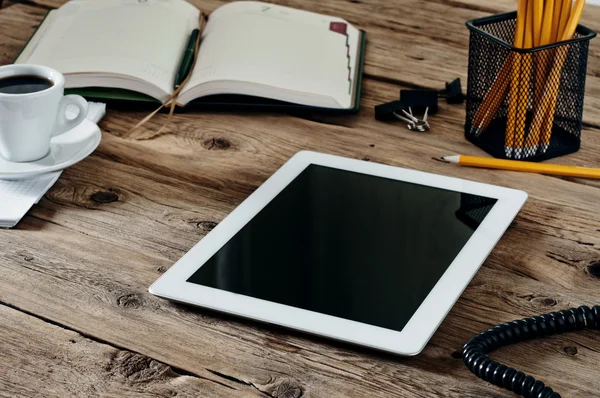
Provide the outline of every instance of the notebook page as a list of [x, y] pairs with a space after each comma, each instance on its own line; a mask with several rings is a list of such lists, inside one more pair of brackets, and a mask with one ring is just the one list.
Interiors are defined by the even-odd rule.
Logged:
[[[235, 2], [221, 7], [212, 13], [204, 33], [196, 68], [184, 93], [203, 83], [219, 81], [247, 82], [274, 87], [282, 91], [305, 93], [331, 98], [331, 107], [349, 108], [352, 102], [350, 77], [354, 74], [347, 69], [352, 61], [348, 54], [355, 52], [358, 44], [354, 44], [354, 49], [348, 49], [350, 37], [330, 30], [330, 22], [346, 22], [340, 19], [269, 4], [254, 2]], [[354, 36], [358, 42], [358, 31], [347, 23], [347, 31], [357, 31]]]
[[[199, 10], [183, 0], [148, 0], [144, 1], [132, 0], [72, 0], [52, 13], [52, 19], [27, 62], [47, 65], [56, 69], [65, 74], [93, 73], [126, 75], [136, 79], [146, 81], [160, 88], [164, 96], [172, 92], [175, 76], [192, 30], [199, 26]], [[67, 88], [70, 80], [67, 76]]]
[[346, 30], [348, 37], [347, 44], [349, 48], [349, 65], [351, 69], [351, 76], [354, 77], [359, 54], [358, 50], [360, 37], [360, 31], [353, 26], [347, 23], [344, 19], [315, 13], [302, 10], [291, 9], [276, 5], [262, 2], [252, 1], [239, 1], [226, 4], [218, 8], [211, 16], [211, 18], [221, 18], [226, 15], [240, 13], [264, 17], [279, 18], [308, 25], [312, 25], [319, 29], [329, 28], [331, 23], [340, 23], [348, 25]]

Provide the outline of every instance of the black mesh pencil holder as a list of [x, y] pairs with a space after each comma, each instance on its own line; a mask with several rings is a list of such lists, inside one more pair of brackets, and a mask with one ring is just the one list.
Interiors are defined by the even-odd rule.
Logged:
[[517, 12], [512, 12], [472, 20], [466, 23], [470, 33], [467, 105], [465, 135], [467, 139], [493, 156], [499, 158], [538, 161], [576, 152], [580, 147], [585, 85], [589, 45], [590, 40], [596, 36], [595, 32], [579, 24], [573, 40], [529, 49], [518, 49], [513, 46]]

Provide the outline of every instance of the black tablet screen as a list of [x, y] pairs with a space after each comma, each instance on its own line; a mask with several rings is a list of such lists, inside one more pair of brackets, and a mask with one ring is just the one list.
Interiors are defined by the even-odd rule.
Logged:
[[413, 314], [495, 204], [493, 199], [320, 166], [310, 165], [203, 266], [189, 278], [189, 282], [398, 331], [402, 330]]

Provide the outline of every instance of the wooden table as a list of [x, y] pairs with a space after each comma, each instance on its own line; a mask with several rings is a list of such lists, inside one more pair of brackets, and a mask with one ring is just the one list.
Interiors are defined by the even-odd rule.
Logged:
[[[600, 304], [600, 182], [596, 181], [454, 167], [431, 159], [453, 153], [484, 154], [463, 138], [464, 106], [441, 104], [440, 113], [430, 119], [433, 129], [424, 135], [410, 132], [399, 124], [380, 124], [373, 119], [373, 106], [396, 98], [401, 87], [443, 88], [445, 82], [460, 76], [466, 84], [468, 42], [467, 19], [516, 8], [514, 1], [483, 2], [476, 0], [328, 0], [324, 1], [280, 0], [281, 4], [344, 17], [369, 33], [362, 110], [358, 116], [301, 118], [282, 115], [178, 114], [168, 129], [159, 136], [153, 134], [166, 116], [161, 114], [137, 134], [124, 135], [143, 113], [111, 111], [101, 124], [104, 140], [92, 156], [64, 172], [57, 184], [14, 230], [0, 230], [0, 396], [90, 397], [94, 396], [197, 397], [507, 397], [514, 396], [476, 379], [459, 360], [459, 349], [469, 337], [497, 323], [574, 306]], [[298, 150], [307, 149], [513, 187], [530, 193], [529, 201], [420, 356], [413, 358], [400, 358], [162, 301], [148, 294], [147, 287], [185, 253]], [[492, 356], [542, 379], [566, 397], [599, 396], [600, 333], [583, 332], [529, 342], [499, 351]], [[20, 3], [8, 1], [0, 11], [0, 64], [10, 63], [50, 7], [59, 6], [62, 0], [31, 0]], [[559, 161], [565, 164], [600, 165], [600, 40], [593, 41], [590, 56], [582, 150]], [[583, 23], [600, 31], [600, 8], [588, 7]], [[209, 12], [223, 3], [215, 0], [194, 0], [195, 5]]]

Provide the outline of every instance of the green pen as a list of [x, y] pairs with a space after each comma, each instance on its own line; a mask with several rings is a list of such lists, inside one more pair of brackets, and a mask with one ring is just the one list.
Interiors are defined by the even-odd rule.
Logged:
[[199, 33], [199, 29], [194, 29], [192, 33], [185, 51], [182, 60], [180, 67], [175, 77], [175, 82], [174, 87], [175, 91], [181, 84], [185, 79], [190, 72], [190, 69], [193, 62], [195, 46]]

